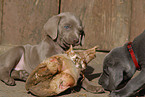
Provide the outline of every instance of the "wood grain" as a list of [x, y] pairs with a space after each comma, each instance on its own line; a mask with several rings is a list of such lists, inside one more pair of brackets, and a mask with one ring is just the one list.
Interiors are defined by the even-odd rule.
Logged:
[[2, 0], [0, 0], [0, 43], [1, 45], [2, 35]]
[[131, 26], [130, 41], [133, 41], [134, 38], [140, 34], [145, 30], [145, 0], [132, 0], [132, 13]]
[[[110, 50], [115, 47], [122, 46], [125, 42], [130, 41], [131, 41], [137, 36], [144, 31], [145, 27], [145, 1], [143, 0], [68, 0], [61, 0], [60, 12], [65, 12], [67, 11], [76, 13], [81, 19], [83, 22], [85, 32], [86, 36], [85, 39], [85, 43], [83, 47], [85, 49], [90, 48], [96, 45], [99, 45], [101, 50]], [[26, 1], [18, 0], [4, 0], [3, 12], [2, 16], [2, 0], [0, 0], [0, 43], [5, 44], [12, 44], [16, 45], [19, 44], [28, 44], [26, 43], [34, 44], [38, 43], [43, 39], [44, 33], [42, 32], [42, 28], [46, 21], [53, 15], [57, 14], [59, 9], [58, 10], [59, 4], [59, 0], [24, 0]], [[2, 19], [1, 21], [2, 17], [3, 16], [3, 21]]]
[[90, 48], [96, 45], [99, 45], [101, 50], [110, 50], [115, 47], [120, 46], [121, 46], [128, 40], [130, 28], [131, 12], [131, 0], [69, 0], [69, 2], [66, 1], [68, 0], [62, 0], [61, 5], [61, 12], [70, 11], [76, 13], [82, 20], [85, 27], [85, 33], [86, 35], [85, 40], [85, 44], [83, 48]]
[[12, 44], [16, 45], [23, 44], [28, 44], [26, 43], [34, 44], [39, 43], [43, 38], [44, 33], [42, 33], [42, 30], [43, 26], [46, 22], [52, 15], [57, 14], [58, 10], [58, 0], [4, 0], [3, 17], [3, 29], [2, 33], [3, 33], [2, 43], [5, 44]]

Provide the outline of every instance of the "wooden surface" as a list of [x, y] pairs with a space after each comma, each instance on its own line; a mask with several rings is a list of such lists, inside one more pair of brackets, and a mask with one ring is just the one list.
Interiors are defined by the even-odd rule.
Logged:
[[[102, 72], [102, 67], [103, 59], [107, 53], [103, 53], [97, 52], [96, 54], [96, 58], [91, 61], [88, 65], [85, 71], [85, 75], [88, 80], [89, 78], [90, 84], [97, 86], [98, 86], [99, 75], [100, 76]], [[5, 85], [1, 80], [0, 83], [0, 97], [37, 97], [35, 96], [30, 93], [26, 91], [25, 87], [25, 83], [21, 81], [16, 81], [16, 86], [9, 86]], [[88, 92], [79, 86], [76, 86], [75, 88], [70, 91], [66, 91], [60, 95], [58, 96], [54, 96], [57, 97], [108, 97], [109, 93], [107, 90], [106, 93], [99, 94], [95, 94]], [[0, 49], [0, 55], [1, 53], [1, 52], [6, 51], [4, 50], [9, 48], [10, 47], [6, 46], [1, 47], [0, 45], [0, 48], [4, 48], [2, 49]]]
[[86, 32], [85, 43], [84, 48], [88, 48], [92, 47], [96, 45], [99, 45], [101, 50], [110, 50], [115, 47], [123, 45], [126, 41], [128, 41], [130, 27], [131, 11], [131, 0], [78, 0], [69, 0], [69, 2], [66, 1], [68, 0], [62, 0], [61, 5], [61, 12], [69, 11], [74, 12], [81, 18], [85, 27], [85, 34]]
[[131, 26], [130, 41], [131, 41], [137, 36], [145, 30], [145, 0], [132, 0], [132, 13]]
[[31, 44], [35, 44], [40, 42], [43, 37], [44, 33], [43, 35], [42, 30], [43, 26], [49, 18], [53, 15], [57, 14], [58, 12], [58, 0], [4, 0], [3, 17], [3, 24], [2, 39], [2, 43], [5, 44], [15, 44], [13, 45], [20, 44], [27, 44], [27, 43]]
[[1, 37], [2, 31], [2, 24], [1, 26], [2, 22], [2, 0], [0, 0], [0, 45], [1, 43], [2, 35]]
[[[0, 44], [4, 44], [5, 45], [10, 44], [14, 45], [25, 44], [29, 43], [30, 44], [36, 44], [40, 42], [43, 38], [44, 34], [42, 30], [43, 26], [50, 17], [54, 15], [58, 14], [59, 6], [59, 1], [61, 1], [60, 6], [60, 12], [73, 12], [77, 14], [81, 19], [83, 22], [85, 34], [85, 43], [83, 47], [84, 49], [94, 47], [92, 46], [98, 45], [100, 46], [99, 50], [110, 50], [116, 47], [121, 46], [128, 41], [132, 41], [135, 37], [141, 33], [142, 33], [145, 28], [145, 0], [5, 0], [0, 0]], [[2, 1], [3, 1], [3, 9], [2, 8]], [[2, 17], [3, 15], [3, 21], [2, 19], [1, 21]], [[2, 15], [2, 9], [3, 13]]]

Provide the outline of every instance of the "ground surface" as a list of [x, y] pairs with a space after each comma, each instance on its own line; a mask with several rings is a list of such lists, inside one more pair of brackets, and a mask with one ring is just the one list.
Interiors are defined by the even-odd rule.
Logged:
[[[8, 86], [4, 84], [4, 83], [0, 81], [0, 97], [34, 97], [36, 96], [32, 95], [25, 90], [25, 82], [20, 81], [16, 81], [16, 86]], [[95, 85], [98, 85], [98, 80], [100, 75], [102, 71], [102, 63], [103, 59], [106, 54], [107, 53], [100, 53], [100, 52], [95, 55], [97, 55], [95, 59], [89, 63], [89, 65], [86, 70], [86, 74], [87, 78], [92, 82], [89, 82]], [[55, 97], [107, 97], [109, 93], [108, 92], [101, 94], [95, 94], [87, 92], [83, 89], [78, 86], [79, 87], [75, 87], [75, 89], [72, 89], [76, 92], [70, 91], [72, 92], [68, 91], [67, 91], [61, 95]], [[7, 46], [0, 46], [0, 53], [4, 52], [5, 51], [10, 47], [12, 46], [5, 47]]]
[[[91, 83], [94, 85], [98, 86], [98, 80], [100, 76], [100, 75], [102, 72], [102, 66], [103, 60], [105, 56], [108, 53], [104, 53], [98, 52], [96, 54], [96, 58], [88, 64], [88, 66], [85, 73], [86, 77], [90, 80], [90, 84]], [[25, 90], [25, 82], [20, 81], [16, 81], [16, 86], [8, 86], [4, 84], [4, 83], [0, 81], [0, 97], [37, 97], [29, 93]], [[81, 88], [81, 87], [78, 86], [76, 87], [72, 90], [71, 91], [69, 90], [65, 92], [58, 96], [54, 96], [57, 97], [108, 97], [109, 93], [109, 92], [106, 91], [106, 93], [100, 94], [96, 94], [90, 93]], [[142, 90], [134, 96], [132, 97], [145, 97], [144, 94], [145, 96], [145, 89], [143, 90]], [[0, 46], [0, 54], [2, 53], [11, 47], [13, 46]], [[136, 72], [135, 77], [138, 73], [140, 72]], [[143, 96], [138, 96], [141, 95]]]
[[[100, 75], [102, 72], [102, 66], [103, 60], [105, 56], [108, 53], [97, 52], [96, 54], [96, 58], [88, 64], [88, 66], [85, 73], [86, 77], [90, 80], [90, 84], [91, 83], [94, 85], [98, 86], [98, 80], [100, 76]], [[25, 82], [20, 81], [16, 81], [16, 86], [8, 86], [4, 84], [4, 83], [0, 81], [0, 97], [37, 97], [29, 93], [25, 90]], [[106, 93], [100, 94], [96, 94], [90, 93], [86, 91], [79, 86], [76, 86], [74, 89], [70, 90], [68, 90], [60, 95], [54, 97], [108, 97], [109, 93], [109, 92], [106, 91]], [[145, 96], [145, 89], [142, 90], [134, 96], [132, 97], [145, 97], [144, 94]], [[13, 46], [0, 46], [0, 54], [12, 47]], [[139, 73], [139, 72], [140, 71], [136, 72], [135, 76]]]

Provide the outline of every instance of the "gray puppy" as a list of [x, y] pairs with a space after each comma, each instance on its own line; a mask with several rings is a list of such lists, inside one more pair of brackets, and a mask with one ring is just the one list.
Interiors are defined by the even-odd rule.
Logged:
[[[17, 46], [4, 53], [1, 55], [0, 56], [0, 80], [1, 80], [8, 85], [15, 85], [15, 83], [14, 79], [26, 80], [30, 72], [39, 64], [45, 59], [53, 55], [62, 53], [70, 47], [70, 45], [76, 46], [78, 45], [82, 45], [82, 42], [84, 37], [84, 33], [82, 25], [81, 20], [73, 14], [71, 13], [69, 13], [65, 12], [67, 13], [62, 13], [58, 15], [51, 17], [44, 26], [44, 31], [46, 32], [46, 36], [44, 40], [37, 45], [29, 45]], [[96, 86], [90, 85], [88, 80], [86, 78], [83, 82], [84, 88], [89, 91], [92, 92], [98, 92], [95, 90], [99, 88]], [[91, 86], [91, 90], [90, 88]]]
[[71, 13], [61, 13], [61, 14], [51, 17], [44, 26], [44, 31], [46, 32], [46, 36], [44, 40], [43, 40], [37, 45], [29, 45], [17, 46], [4, 53], [0, 56], [0, 79], [8, 85], [14, 85], [15, 83], [14, 79], [17, 79], [26, 80], [27, 77], [30, 72], [41, 62], [45, 59], [55, 54], [62, 53], [69, 48], [70, 44], [71, 45], [75, 46], [81, 44], [81, 40], [84, 35], [82, 24], [79, 18], [78, 18], [74, 15]]
[[[133, 47], [129, 49], [132, 49], [134, 52], [135, 58], [136, 58], [141, 69], [141, 72], [134, 78], [132, 78], [137, 69], [135, 65], [132, 57], [130, 53], [129, 52], [128, 43], [127, 43], [123, 46], [122, 47], [118, 47], [114, 49], [105, 57], [103, 65], [103, 73], [100, 78], [98, 83], [102, 85], [104, 89], [108, 90], [111, 92], [110, 95], [112, 97], [128, 97], [132, 95], [133, 95], [145, 85], [145, 30], [142, 34], [135, 38], [131, 45]], [[121, 85], [125, 85], [123, 86], [121, 88]]]

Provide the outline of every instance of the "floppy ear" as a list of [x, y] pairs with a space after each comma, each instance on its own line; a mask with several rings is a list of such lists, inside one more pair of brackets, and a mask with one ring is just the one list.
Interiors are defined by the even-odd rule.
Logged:
[[57, 34], [58, 34], [57, 30], [60, 19], [60, 16], [58, 15], [51, 17], [46, 23], [44, 26], [44, 30], [47, 34], [48, 35], [54, 40], [57, 38]]

